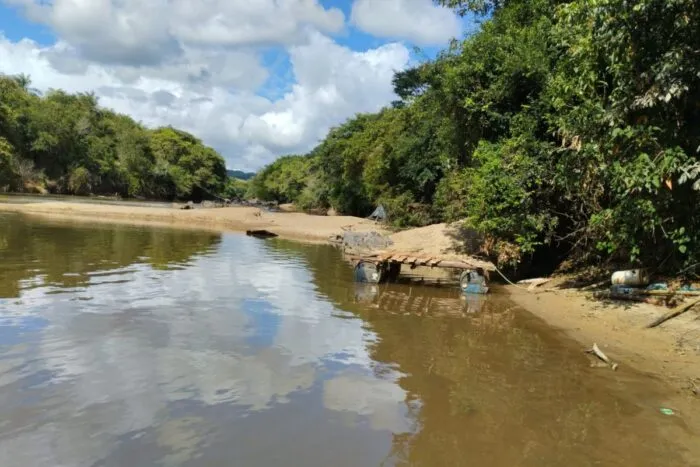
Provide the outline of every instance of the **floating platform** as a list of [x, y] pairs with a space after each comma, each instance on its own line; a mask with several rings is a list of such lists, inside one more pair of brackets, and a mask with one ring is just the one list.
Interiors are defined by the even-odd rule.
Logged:
[[474, 270], [481, 269], [485, 271], [491, 272], [495, 271], [495, 267], [492, 263], [474, 258], [464, 259], [460, 259], [444, 258], [435, 256], [417, 255], [394, 253], [373, 253], [375, 254], [357, 255], [347, 255], [346, 257], [351, 260], [377, 264], [388, 263], [393, 263], [401, 265], [408, 265], [413, 268], [420, 266], [435, 268], [445, 268], [467, 270]]
[[360, 282], [376, 283], [396, 281], [400, 275], [402, 266], [407, 265], [412, 269], [420, 267], [451, 269], [461, 271], [459, 278], [460, 288], [467, 293], [488, 293], [486, 282], [491, 271], [495, 271], [495, 266], [491, 263], [474, 258], [464, 259], [444, 258], [433, 256], [392, 253], [379, 253], [360, 255], [346, 255], [346, 257], [354, 262], [355, 267], [354, 271], [355, 281]]

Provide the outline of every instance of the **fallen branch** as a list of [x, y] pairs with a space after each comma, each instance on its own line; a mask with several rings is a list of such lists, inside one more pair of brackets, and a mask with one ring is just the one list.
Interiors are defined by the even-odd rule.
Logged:
[[658, 296], [672, 296], [676, 295], [681, 296], [700, 296], [700, 291], [675, 290], [634, 290], [633, 294], [641, 295]]
[[604, 286], [605, 285], [610, 283], [610, 279], [605, 279], [607, 280], [600, 281], [581, 288], [580, 287], [579, 291], [586, 291], [596, 289]]
[[685, 304], [683, 304], [666, 314], [655, 320], [653, 322], [646, 326], [646, 328], [653, 328], [658, 326], [666, 321], [676, 317], [684, 313], [700, 303], [700, 299], [698, 299]]
[[551, 280], [551, 278], [533, 278], [529, 279], [524, 279], [517, 282], [517, 284], [525, 284], [529, 285], [533, 283], [538, 283], [538, 285], [547, 282]]
[[614, 370], [617, 370], [618, 364], [611, 361], [599, 348], [595, 342], [590, 350], [586, 350], [586, 353], [591, 353], [593, 354], [608, 365]]

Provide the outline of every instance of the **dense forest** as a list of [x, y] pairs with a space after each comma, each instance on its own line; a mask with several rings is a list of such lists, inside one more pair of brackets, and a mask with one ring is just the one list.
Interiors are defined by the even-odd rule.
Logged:
[[283, 157], [260, 172], [250, 183], [249, 193], [260, 198], [296, 203], [303, 208], [333, 208], [342, 214], [367, 215], [378, 202], [384, 204], [394, 225], [407, 226], [465, 219], [466, 225], [486, 235], [485, 251], [502, 264], [515, 264], [539, 256], [553, 257], [574, 266], [599, 262], [643, 264], [674, 272], [690, 267], [700, 259], [700, 6], [695, 0], [493, 0], [435, 0], [481, 20], [479, 30], [462, 41], [455, 41], [434, 60], [396, 74], [393, 83], [399, 100], [376, 114], [360, 114], [336, 128], [309, 154]]
[[172, 128], [147, 129], [130, 118], [100, 107], [95, 96], [91, 94], [68, 94], [59, 90], [53, 90], [41, 96], [31, 88], [29, 77], [21, 76], [0, 76], [0, 191], [23, 191], [81, 195], [90, 194], [115, 195], [156, 199], [208, 199], [230, 191], [232, 182], [227, 182], [225, 163], [219, 154], [188, 133]]

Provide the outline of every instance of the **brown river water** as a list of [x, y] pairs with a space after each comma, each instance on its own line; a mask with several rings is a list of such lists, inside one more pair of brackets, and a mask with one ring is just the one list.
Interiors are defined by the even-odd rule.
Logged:
[[99, 223], [95, 225], [44, 220], [0, 212], [0, 466], [428, 466], [661, 466], [692, 465], [684, 446], [695, 437], [679, 415], [664, 415], [659, 410], [667, 388], [662, 381], [626, 368], [618, 371], [591, 367], [580, 345], [499, 295], [464, 297], [454, 288], [399, 285], [361, 286], [352, 282], [352, 268], [333, 247], [219, 234]]

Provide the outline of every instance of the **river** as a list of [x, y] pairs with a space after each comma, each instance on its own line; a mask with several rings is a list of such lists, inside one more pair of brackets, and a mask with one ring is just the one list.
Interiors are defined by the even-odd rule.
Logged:
[[252, 238], [241, 235], [97, 223], [93, 225], [0, 213], [0, 465], [5, 466], [372, 466], [629, 466], [688, 465], [683, 446], [693, 436], [678, 418], [659, 412], [666, 387], [662, 381], [633, 371], [591, 368], [580, 346], [499, 295], [464, 298], [456, 289], [405, 285], [360, 286], [352, 283], [352, 270], [334, 247]]

